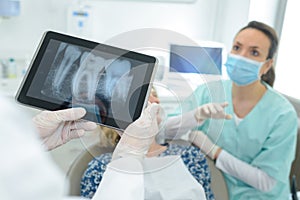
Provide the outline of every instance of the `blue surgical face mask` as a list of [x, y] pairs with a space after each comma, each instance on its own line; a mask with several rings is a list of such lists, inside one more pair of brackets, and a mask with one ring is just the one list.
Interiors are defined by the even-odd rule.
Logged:
[[231, 80], [235, 83], [240, 86], [245, 86], [250, 84], [258, 80], [260, 80], [259, 73], [261, 68], [264, 63], [265, 62], [260, 62], [243, 57], [238, 55], [232, 54], [228, 54], [227, 62], [225, 64], [227, 71], [227, 73]]

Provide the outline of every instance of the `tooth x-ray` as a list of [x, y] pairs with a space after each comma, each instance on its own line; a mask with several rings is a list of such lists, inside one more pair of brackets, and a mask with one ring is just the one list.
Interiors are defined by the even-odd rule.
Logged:
[[100, 55], [95, 51], [88, 51], [77, 46], [61, 43], [59, 46], [51, 66], [49, 73], [42, 89], [42, 94], [51, 98], [56, 98], [65, 101], [72, 101], [73, 106], [80, 106], [91, 112], [98, 113], [95, 116], [100, 123], [105, 121], [107, 115], [111, 115], [111, 100], [112, 98], [122, 104], [125, 104], [133, 76], [130, 73], [132, 65], [130, 61], [122, 58], [107, 59]]
[[153, 76], [153, 72], [156, 59], [153, 57], [113, 47], [71, 37], [70, 41], [68, 40], [70, 36], [62, 35], [57, 33], [49, 32], [52, 33], [46, 35], [27, 75], [25, 80], [21, 86], [17, 96], [18, 101], [25, 104], [47, 109], [52, 110], [74, 107], [84, 107], [87, 111], [86, 119], [102, 124], [123, 129], [140, 115], [142, 109], [145, 104], [145, 100], [148, 94], [148, 88]]

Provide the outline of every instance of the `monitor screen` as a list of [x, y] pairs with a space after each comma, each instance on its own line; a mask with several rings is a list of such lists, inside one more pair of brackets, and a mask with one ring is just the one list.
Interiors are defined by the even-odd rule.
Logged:
[[208, 47], [194, 46], [174, 45], [172, 44], [170, 48], [170, 72], [192, 73], [205, 74], [209, 74], [222, 75], [222, 47]]

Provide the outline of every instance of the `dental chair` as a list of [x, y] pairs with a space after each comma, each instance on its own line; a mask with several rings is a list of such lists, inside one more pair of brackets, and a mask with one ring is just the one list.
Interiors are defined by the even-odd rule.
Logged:
[[213, 161], [211, 159], [207, 159], [208, 164], [210, 169], [211, 175], [211, 187], [214, 194], [216, 200], [229, 200], [229, 197], [226, 183], [222, 173], [215, 165]]
[[286, 95], [284, 95], [290, 102], [293, 106], [295, 109], [297, 113], [298, 119], [298, 125], [297, 140], [296, 153], [295, 160], [294, 160], [291, 168], [290, 177], [290, 182], [292, 182], [292, 176], [295, 175], [296, 177], [296, 181], [298, 188], [299, 191], [300, 189], [300, 100]]
[[[104, 153], [113, 152], [114, 147], [102, 147], [98, 144], [94, 144], [85, 150], [75, 159], [67, 173], [67, 178], [69, 182], [69, 187], [67, 193], [70, 196], [80, 196], [80, 184], [82, 176], [84, 172], [87, 168], [89, 163], [93, 158], [98, 156]], [[213, 162], [209, 159], [207, 159], [208, 164], [210, 168], [211, 174], [211, 181], [212, 179], [211, 186], [216, 200], [228, 200], [228, 196], [227, 187], [224, 179], [222, 174], [219, 169], [216, 168]], [[181, 140], [175, 140], [174, 143], [181, 144], [185, 144], [189, 145], [189, 143], [185, 141]]]

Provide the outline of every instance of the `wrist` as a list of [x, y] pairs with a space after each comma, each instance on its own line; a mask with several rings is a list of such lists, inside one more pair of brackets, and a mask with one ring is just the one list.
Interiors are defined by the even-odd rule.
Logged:
[[214, 156], [214, 159], [212, 160], [216, 161], [220, 154], [222, 150], [222, 148], [218, 147], [218, 150], [217, 148], [216, 152]]
[[205, 118], [202, 114], [201, 116], [201, 110], [200, 112], [199, 108], [196, 108], [194, 111], [194, 119], [198, 122], [196, 123], [201, 123], [206, 120], [206, 116]]
[[214, 144], [212, 145], [214, 146], [202, 146], [203, 153], [204, 151], [211, 160], [215, 160], [216, 159], [216, 155], [218, 151], [220, 148], [220, 147]]

